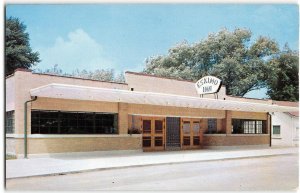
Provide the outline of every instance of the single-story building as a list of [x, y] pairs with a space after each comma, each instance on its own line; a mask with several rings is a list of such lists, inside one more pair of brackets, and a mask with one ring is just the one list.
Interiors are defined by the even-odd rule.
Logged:
[[298, 108], [274, 105], [271, 100], [260, 100], [226, 96], [226, 87], [222, 86], [217, 94], [209, 94], [201, 96], [196, 92], [195, 82], [179, 80], [132, 72], [125, 72], [125, 83], [107, 82], [78, 78], [36, 73], [27, 70], [19, 69], [6, 78], [6, 152], [22, 157], [27, 155], [75, 152], [82, 152], [112, 150], [136, 150], [151, 151], [197, 149], [205, 147], [224, 146], [259, 145], [271, 146], [271, 129], [270, 112], [283, 112], [298, 111]]
[[[299, 146], [299, 111], [295, 111], [297, 112], [273, 112], [272, 115], [272, 145], [275, 146]], [[278, 101], [273, 101], [273, 104], [276, 104], [281, 106], [285, 106], [298, 107], [299, 103], [298, 102]]]

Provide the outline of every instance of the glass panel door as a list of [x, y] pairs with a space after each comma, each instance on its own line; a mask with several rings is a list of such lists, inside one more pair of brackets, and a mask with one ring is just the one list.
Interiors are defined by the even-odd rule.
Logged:
[[182, 121], [182, 149], [192, 149], [199, 148], [201, 143], [200, 142], [200, 134], [201, 136], [200, 129], [200, 119], [188, 118], [183, 118]]
[[153, 145], [152, 138], [152, 122], [151, 118], [142, 118], [142, 122], [141, 120], [142, 125], [141, 127], [143, 135], [142, 139], [142, 143], [143, 149], [151, 149]]
[[194, 147], [196, 145], [200, 145], [200, 122], [198, 121], [193, 121], [193, 143]]
[[143, 133], [143, 143], [142, 141], [143, 146], [143, 150], [147, 151], [164, 150], [165, 146], [165, 118], [159, 117], [142, 117], [141, 126]]

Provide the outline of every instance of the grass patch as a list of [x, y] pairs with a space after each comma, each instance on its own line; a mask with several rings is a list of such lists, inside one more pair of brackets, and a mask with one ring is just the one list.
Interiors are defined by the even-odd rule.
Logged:
[[17, 159], [17, 157], [15, 155], [7, 154], [6, 155], [6, 160]]

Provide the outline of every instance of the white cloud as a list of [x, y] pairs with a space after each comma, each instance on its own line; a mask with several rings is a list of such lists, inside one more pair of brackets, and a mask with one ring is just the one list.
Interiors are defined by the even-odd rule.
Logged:
[[83, 70], [83, 69], [90, 70], [100, 69], [107, 68], [115, 68], [113, 62], [104, 56], [104, 51], [101, 45], [94, 39], [89, 36], [83, 29], [77, 29], [69, 33], [66, 39], [60, 37], [56, 38], [55, 43], [49, 47], [45, 47], [37, 49], [40, 54], [41, 62], [37, 67], [43, 69], [48, 69], [52, 67], [56, 64], [65, 72], [71, 72], [76, 69]]

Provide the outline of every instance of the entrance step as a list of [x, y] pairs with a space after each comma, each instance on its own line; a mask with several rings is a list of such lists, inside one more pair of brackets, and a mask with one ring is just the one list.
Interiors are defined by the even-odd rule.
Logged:
[[180, 146], [178, 147], [166, 147], [166, 151], [174, 151], [181, 150]]

